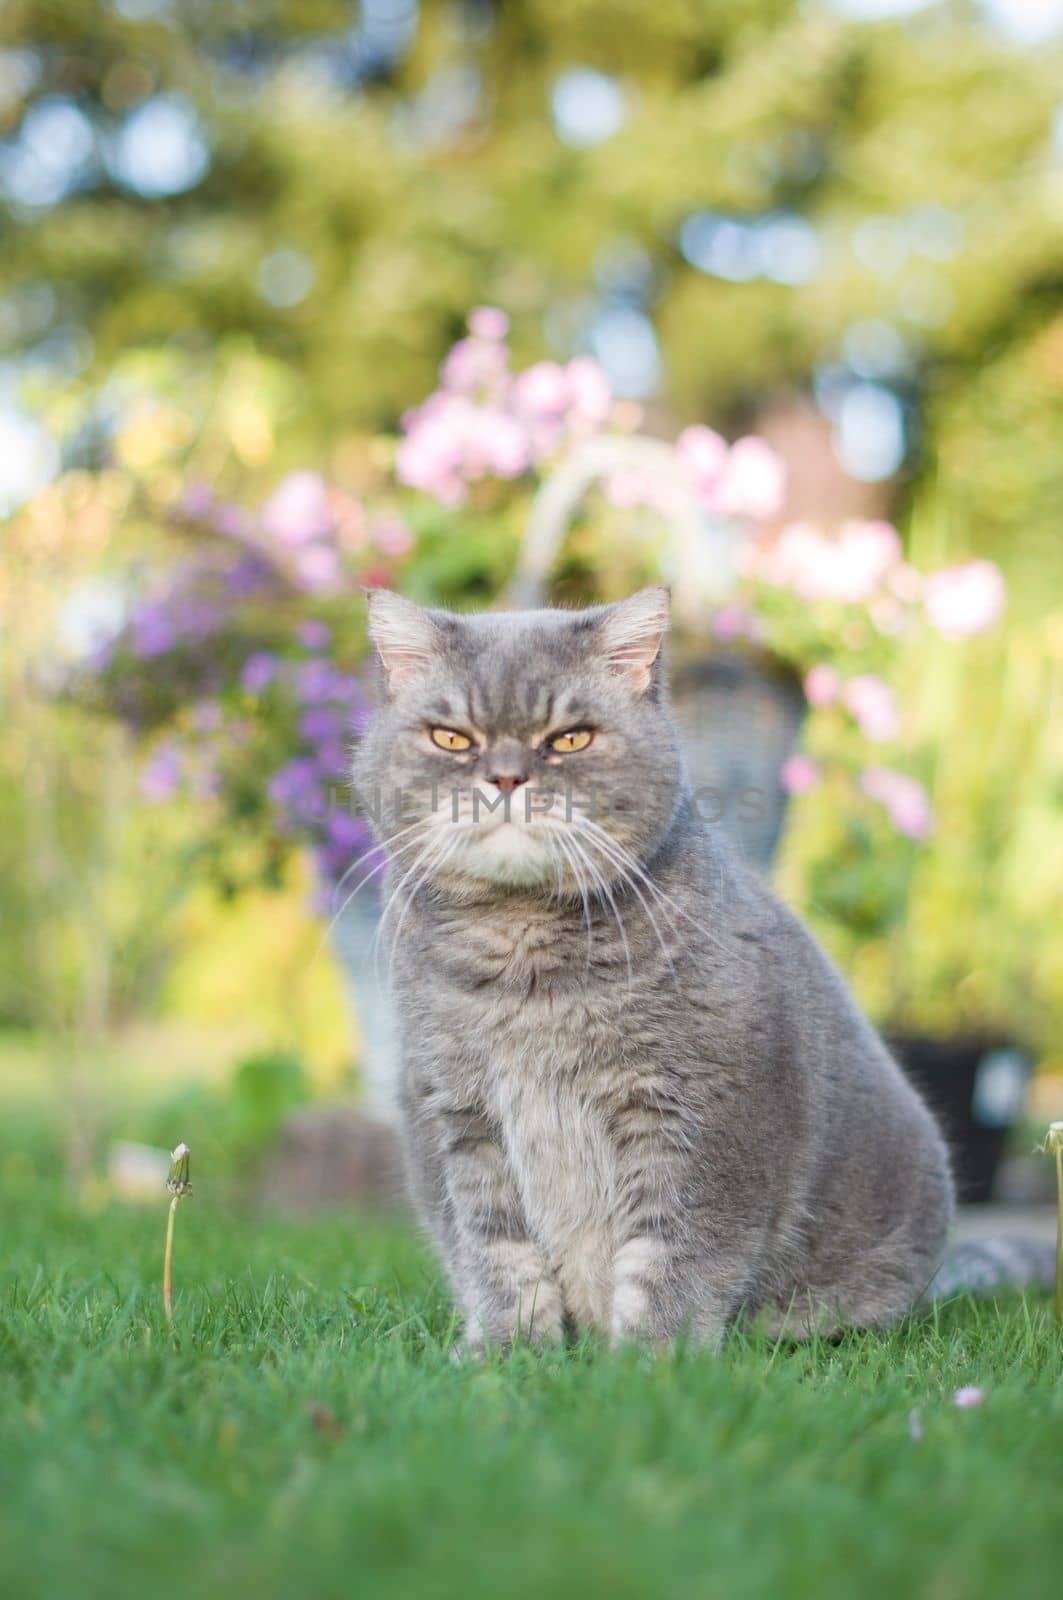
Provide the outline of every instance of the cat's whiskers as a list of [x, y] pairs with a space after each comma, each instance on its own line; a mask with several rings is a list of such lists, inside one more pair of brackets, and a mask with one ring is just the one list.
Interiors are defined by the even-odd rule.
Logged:
[[569, 865], [581, 897], [583, 916], [587, 931], [587, 944], [586, 969], [590, 969], [593, 956], [593, 932], [586, 886], [584, 882], [580, 862], [581, 855], [585, 858], [585, 853], [577, 852], [571, 847], [574, 841], [561, 830], [556, 829], [556, 840]]
[[[336, 900], [350, 876], [362, 862], [382, 850], [392, 852], [395, 843], [421, 825], [418, 821], [401, 830], [386, 842], [376, 841], [349, 864], [339, 880], [333, 887], [331, 897], [332, 906], [335, 907]], [[346, 899], [340, 909], [341, 914], [350, 901]], [[361, 881], [357, 887], [361, 888]]]
[[[692, 916], [672, 897], [664, 893], [641, 864], [616, 838], [590, 819], [582, 818], [579, 825], [593, 831], [593, 835], [603, 849], [607, 846], [611, 847], [653, 894], [665, 915], [672, 909], [701, 933], [716, 948], [748, 965], [752, 964], [750, 957], [736, 945], [728, 945], [719, 935]], [[670, 916], [669, 923], [675, 933], [679, 931]]]
[[569, 845], [579, 856], [587, 868], [596, 892], [602, 900], [603, 906], [607, 902], [615, 920], [624, 949], [627, 968], [629, 990], [633, 989], [633, 971], [629, 941], [611, 887], [574, 831], [569, 831], [565, 836]]
[[[431, 874], [439, 871], [447, 863], [457, 850], [460, 842], [460, 835], [444, 834], [431, 839], [426, 853], [428, 857], [423, 869], [406, 896], [391, 942], [388, 958], [389, 965], [393, 965], [405, 919], [416, 896]], [[404, 884], [422, 859], [420, 856], [403, 880]], [[388, 905], [389, 911], [395, 897], [391, 895]]]
[[[388, 867], [393, 859], [400, 857], [406, 850], [415, 846], [417, 841], [413, 840], [395, 850], [393, 841], [383, 844], [377, 844], [361, 854], [347, 870], [341, 883], [348, 877], [351, 871], [372, 855], [381, 852], [381, 858], [366, 872], [330, 919], [322, 933], [310, 962], [311, 967], [325, 947], [332, 932], [360, 891]], [[402, 831], [408, 833], [413, 828]], [[401, 833], [394, 838], [402, 838]]]
[[[430, 871], [433, 856], [447, 840], [447, 836], [429, 831], [426, 839], [424, 834], [407, 844], [403, 849], [408, 850], [422, 846], [397, 883], [392, 886], [382, 909], [371, 947], [375, 970], [380, 977], [379, 959], [383, 945], [383, 937], [388, 917], [406, 884], [424, 863], [428, 862]], [[389, 958], [393, 959], [395, 946], [393, 941]]]
[[[588, 833], [588, 838], [615, 869], [618, 877], [637, 897], [653, 930], [672, 977], [675, 988], [679, 990], [679, 980], [672, 955], [665, 941], [658, 922], [630, 870], [634, 869], [653, 893], [657, 893], [656, 888], [631, 858], [625, 863], [624, 857], [627, 852], [614, 853], [613, 846], [619, 852], [623, 849], [604, 829], [598, 828], [596, 824], [589, 824], [596, 830], [594, 834]], [[587, 831], [589, 819], [581, 819], [577, 829]], [[670, 923], [674, 935], [677, 931], [674, 923]]]

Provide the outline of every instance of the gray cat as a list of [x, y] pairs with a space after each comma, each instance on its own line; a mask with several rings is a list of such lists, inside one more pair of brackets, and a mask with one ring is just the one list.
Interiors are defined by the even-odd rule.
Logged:
[[401, 1101], [412, 1190], [461, 1304], [469, 1348], [559, 1339], [575, 1328], [658, 1344], [681, 1334], [714, 1346], [740, 1314], [793, 1334], [893, 1324], [920, 1298], [940, 1263], [953, 1204], [948, 1158], [935, 1124], [802, 924], [693, 812], [660, 659], [668, 618], [668, 591], [652, 587], [615, 606], [456, 617], [379, 590], [370, 596], [370, 633], [384, 668], [386, 695], [356, 759], [356, 790], [381, 797], [377, 831], [391, 852], [386, 933], [401, 1042]]

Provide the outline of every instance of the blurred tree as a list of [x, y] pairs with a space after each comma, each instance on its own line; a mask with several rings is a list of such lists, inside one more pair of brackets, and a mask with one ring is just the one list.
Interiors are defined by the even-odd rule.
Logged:
[[[1060, 94], [1059, 51], [1023, 52], [991, 30], [974, 0], [928, 6], [902, 21], [867, 25], [795, 0], [607, 0], [365, 0], [361, 6], [336, 0], [10, 0], [0, 19], [0, 189], [4, 212], [0, 328], [13, 368], [48, 384], [102, 380], [129, 346], [171, 344], [207, 364], [219, 339], [247, 338], [297, 379], [279, 451], [287, 461], [318, 453], [353, 428], [387, 425], [431, 386], [435, 365], [472, 303], [496, 300], [514, 315], [518, 356], [592, 349], [632, 396], [663, 395], [677, 415], [738, 422], [770, 392], [811, 390], [833, 424], [842, 461], [865, 476], [927, 473], [964, 514], [964, 544], [1002, 556], [1012, 570], [1056, 556], [1058, 332], [1063, 308], [1063, 167], [1051, 133]], [[114, 385], [97, 398], [94, 427], [73, 430], [66, 453], [87, 462], [106, 448]]]

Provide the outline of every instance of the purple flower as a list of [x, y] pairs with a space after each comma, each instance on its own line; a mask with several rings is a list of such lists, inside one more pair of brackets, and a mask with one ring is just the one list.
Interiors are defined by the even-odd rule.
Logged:
[[342, 738], [338, 737], [321, 741], [314, 752], [314, 764], [321, 777], [328, 779], [342, 779], [348, 776], [350, 764], [348, 746]]
[[268, 788], [269, 799], [278, 807], [295, 820], [304, 823], [311, 822], [319, 818], [323, 810], [319, 788], [319, 775], [312, 760], [306, 757], [299, 757], [289, 762], [270, 777]]
[[177, 641], [177, 630], [172, 617], [166, 608], [158, 602], [148, 602], [133, 615], [131, 626], [131, 647], [135, 655], [142, 659], [152, 659], [171, 650]]
[[177, 507], [179, 514], [192, 520], [205, 520], [212, 510], [214, 505], [213, 494], [209, 486], [203, 483], [193, 483], [186, 486], [180, 497]]
[[226, 537], [240, 538], [249, 532], [249, 518], [244, 508], [237, 503], [227, 503], [216, 506], [213, 515], [213, 523], [216, 531]]
[[354, 863], [358, 864], [345, 885], [352, 891], [356, 891], [362, 883], [371, 884], [376, 880], [377, 871], [385, 859], [385, 852], [380, 848], [372, 850], [372, 834], [366, 822], [344, 810], [338, 809], [329, 814], [326, 823], [324, 840], [317, 846], [316, 857], [319, 874], [328, 884], [338, 884]]
[[313, 659], [297, 666], [294, 679], [296, 695], [302, 703], [318, 703], [334, 698], [334, 691], [342, 675], [336, 673], [329, 662], [318, 659]]
[[140, 793], [149, 802], [160, 803], [172, 797], [181, 785], [184, 767], [182, 752], [177, 745], [171, 741], [157, 746], [141, 771], [139, 782]]
[[310, 743], [318, 743], [337, 738], [345, 728], [345, 719], [342, 714], [326, 706], [314, 706], [302, 713], [298, 723], [300, 735]]
[[197, 732], [206, 733], [216, 731], [222, 726], [222, 711], [220, 705], [215, 701], [209, 699], [198, 702], [192, 709], [192, 725]]
[[311, 618], [306, 620], [298, 626], [296, 636], [299, 644], [304, 648], [310, 650], [321, 650], [327, 647], [331, 639], [331, 631], [327, 624], [320, 620]]
[[214, 602], [200, 597], [189, 597], [176, 603], [173, 607], [173, 622], [178, 632], [190, 639], [201, 641], [209, 637], [219, 629], [223, 620], [221, 608]]
[[240, 685], [247, 693], [259, 695], [275, 678], [278, 671], [278, 662], [276, 656], [266, 650], [252, 653], [245, 662], [240, 675]]
[[248, 553], [232, 563], [222, 574], [222, 579], [226, 593], [231, 599], [238, 600], [249, 597], [264, 586], [271, 576], [270, 568], [263, 558], [253, 553]]

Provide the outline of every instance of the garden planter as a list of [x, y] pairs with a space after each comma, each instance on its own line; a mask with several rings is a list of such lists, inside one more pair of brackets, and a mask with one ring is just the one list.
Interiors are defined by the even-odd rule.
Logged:
[[706, 655], [681, 661], [674, 674], [673, 700], [684, 743], [687, 765], [697, 813], [707, 825], [717, 824], [746, 860], [764, 872], [770, 867], [779, 839], [788, 798], [779, 773], [796, 744], [807, 705], [798, 679], [770, 662], [760, 663], [735, 654], [723, 656]]
[[937, 1040], [919, 1036], [891, 1035], [888, 1041], [899, 1063], [924, 1096], [938, 1120], [952, 1156], [958, 1199], [964, 1203], [984, 1203], [992, 1198], [993, 1186], [1011, 1127], [1020, 1119], [1033, 1063], [1020, 1049], [989, 1039]]
[[360, 1045], [358, 1059], [366, 1106], [372, 1115], [387, 1122], [396, 1120], [396, 1044], [394, 1023], [386, 975], [386, 941], [377, 935], [380, 928], [380, 897], [375, 885], [368, 885], [356, 894], [332, 926], [330, 938], [356, 1024]]

